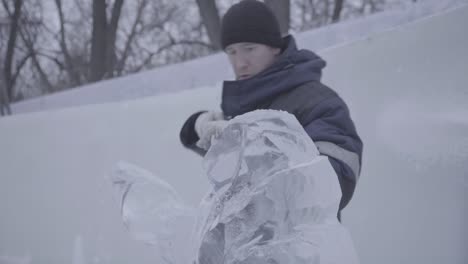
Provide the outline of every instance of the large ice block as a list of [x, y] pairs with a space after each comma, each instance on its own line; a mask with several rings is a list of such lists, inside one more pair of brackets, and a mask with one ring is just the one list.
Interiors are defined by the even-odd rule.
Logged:
[[197, 260], [199, 264], [212, 263], [356, 263], [357, 259], [352, 242], [347, 232], [337, 220], [337, 215], [341, 193], [338, 179], [326, 156], [320, 156], [313, 142], [294, 116], [285, 112], [269, 110], [259, 110], [238, 117], [230, 121], [228, 125], [218, 137], [213, 139], [212, 145], [205, 157], [204, 163], [209, 179], [213, 186], [213, 190], [203, 201], [203, 212], [200, 216], [197, 235], [200, 245]]

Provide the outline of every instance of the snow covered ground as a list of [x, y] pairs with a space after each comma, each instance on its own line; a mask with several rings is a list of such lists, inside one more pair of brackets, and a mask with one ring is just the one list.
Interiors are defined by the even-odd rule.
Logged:
[[[215, 85], [224, 79], [232, 78], [232, 74], [226, 58], [223, 54], [217, 54], [196, 60], [164, 67], [123, 77], [91, 84], [74, 89], [33, 99], [22, 101], [12, 105], [12, 113], [22, 113], [61, 108], [75, 106], [127, 100], [207, 86]], [[420, 0], [415, 3], [411, 1], [391, 0], [392, 5], [386, 11], [358, 19], [354, 19], [303, 33], [297, 34], [299, 47], [302, 47], [317, 51], [363, 39], [378, 32], [386, 31], [413, 21], [464, 5], [468, 4], [468, 0]]]
[[[362, 263], [452, 263], [463, 264], [468, 262], [468, 207], [467, 203], [468, 183], [468, 61], [466, 26], [468, 22], [468, 5], [350, 43], [318, 52], [328, 61], [323, 81], [337, 90], [349, 105], [358, 130], [365, 144], [362, 174], [354, 198], [343, 214], [344, 225], [349, 229]], [[213, 86], [130, 101], [92, 105], [0, 118], [0, 263], [158, 263], [157, 253], [152, 247], [133, 240], [124, 228], [108, 177], [113, 166], [120, 160], [129, 161], [164, 178], [192, 205], [196, 205], [209, 187], [201, 167], [200, 158], [183, 148], [178, 141], [178, 132], [187, 115], [201, 108], [219, 108], [220, 86]], [[133, 82], [122, 79], [121, 87]]]

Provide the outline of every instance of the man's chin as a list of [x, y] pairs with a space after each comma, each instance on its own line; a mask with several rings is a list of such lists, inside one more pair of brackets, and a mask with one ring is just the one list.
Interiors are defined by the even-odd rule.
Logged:
[[238, 76], [237, 79], [238, 80], [244, 80], [249, 78], [253, 76], [250, 75], [240, 75], [242, 76]]

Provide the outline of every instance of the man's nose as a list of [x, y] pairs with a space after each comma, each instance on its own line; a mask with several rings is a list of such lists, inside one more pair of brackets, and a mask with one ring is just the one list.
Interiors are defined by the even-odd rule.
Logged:
[[248, 60], [245, 56], [239, 55], [240, 56], [236, 56], [235, 61], [235, 65], [236, 69], [241, 70], [246, 69], [248, 66]]

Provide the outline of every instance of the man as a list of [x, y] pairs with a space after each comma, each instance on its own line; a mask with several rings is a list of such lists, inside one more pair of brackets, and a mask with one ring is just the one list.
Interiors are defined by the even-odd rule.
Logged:
[[234, 5], [227, 11], [222, 20], [221, 37], [222, 48], [226, 52], [236, 77], [236, 81], [224, 81], [221, 107], [224, 112], [203, 111], [191, 115], [181, 129], [180, 138], [183, 145], [203, 155], [210, 146], [211, 137], [221, 131], [228, 119], [258, 109], [269, 109], [282, 110], [294, 114], [316, 145], [321, 155], [326, 155], [338, 176], [343, 195], [340, 204], [340, 211], [347, 205], [353, 194], [360, 171], [363, 144], [357, 133], [345, 102], [332, 90], [320, 82], [322, 69], [326, 66], [325, 61], [309, 50], [298, 50], [292, 36], [281, 37], [279, 25], [273, 13], [264, 3], [254, 0], [245, 0]]

